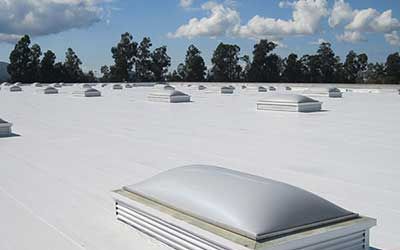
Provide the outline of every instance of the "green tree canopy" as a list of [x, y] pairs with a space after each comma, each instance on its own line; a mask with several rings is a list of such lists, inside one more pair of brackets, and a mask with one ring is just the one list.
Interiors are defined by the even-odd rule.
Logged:
[[171, 58], [168, 56], [167, 51], [167, 47], [165, 46], [161, 46], [163, 47], [157, 48], [151, 53], [151, 70], [153, 74], [155, 82], [156, 81], [165, 81], [165, 76], [168, 71], [168, 67], [170, 66]]
[[206, 68], [204, 60], [201, 55], [201, 51], [196, 47], [194, 45], [190, 45], [187, 50], [185, 60], [185, 81], [193, 82], [199, 82], [204, 81], [205, 77], [205, 72], [207, 68]]
[[273, 62], [272, 61], [276, 59], [276, 56], [268, 58], [268, 54], [276, 48], [277, 44], [267, 41], [269, 40], [262, 39], [258, 43], [254, 45], [253, 55], [253, 59], [249, 73], [249, 80], [255, 82], [267, 82], [273, 80], [271, 79], [276, 77], [269, 74], [275, 71], [275, 69], [267, 68], [272, 66]]
[[42, 60], [41, 61], [40, 72], [41, 70], [41, 76], [42, 82], [47, 83], [55, 82], [57, 79], [56, 73], [55, 70], [55, 65], [56, 55], [50, 50], [49, 50], [45, 52]]
[[149, 37], [144, 37], [140, 43], [137, 50], [136, 71], [136, 80], [139, 81], [151, 81], [152, 79], [152, 62], [151, 53], [150, 49], [152, 45], [151, 40]]
[[213, 65], [211, 70], [212, 76], [214, 81], [227, 82], [237, 81], [240, 77], [241, 69], [240, 65], [238, 64], [239, 60], [239, 56], [240, 50], [239, 46], [235, 45], [220, 43], [217, 47], [213, 54], [211, 61]]
[[113, 60], [114, 58], [114, 65], [110, 69], [110, 79], [113, 81], [117, 81], [121, 82], [129, 80], [129, 73], [132, 69], [133, 65], [135, 62], [135, 58], [137, 54], [137, 43], [133, 41], [132, 35], [127, 32], [123, 34], [122, 33], [120, 41], [116, 46], [111, 49]]

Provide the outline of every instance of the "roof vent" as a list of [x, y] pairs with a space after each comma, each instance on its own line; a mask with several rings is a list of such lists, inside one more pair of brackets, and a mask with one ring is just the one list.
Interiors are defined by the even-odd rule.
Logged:
[[264, 250], [291, 249], [331, 249], [335, 250], [356, 249], [368, 249], [368, 229], [377, 223], [374, 219], [367, 218], [346, 210], [318, 196], [299, 188], [281, 182], [223, 168], [203, 165], [192, 165], [174, 169], [164, 172], [145, 181], [134, 185], [126, 186], [114, 192], [117, 219], [130, 225], [152, 236], [177, 249], [205, 249], [209, 250], [234, 249], [259, 249]]
[[309, 97], [301, 95], [295, 94], [271, 94], [263, 99], [257, 102], [257, 109], [260, 110], [286, 111], [301, 112], [315, 112], [321, 110], [322, 103]]
[[198, 88], [198, 90], [205, 90], [206, 88], [207, 87], [203, 85], [199, 85]]
[[0, 118], [0, 137], [7, 137], [12, 135], [12, 131], [11, 130], [12, 124]]
[[276, 88], [274, 86], [270, 86], [269, 89], [269, 91], [276, 91]]

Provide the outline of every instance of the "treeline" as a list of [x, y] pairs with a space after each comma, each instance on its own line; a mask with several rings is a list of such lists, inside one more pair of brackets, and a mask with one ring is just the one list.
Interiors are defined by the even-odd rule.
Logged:
[[180, 63], [174, 71], [167, 73], [171, 63], [171, 58], [167, 55], [167, 46], [161, 46], [152, 50], [151, 38], [147, 37], [136, 43], [130, 33], [123, 33], [117, 45], [111, 48], [111, 52], [114, 63], [109, 66], [101, 66], [101, 78], [96, 78], [91, 70], [85, 74], [81, 68], [82, 61], [70, 47], [66, 53], [64, 62], [56, 62], [56, 56], [50, 49], [42, 55], [40, 46], [35, 44], [30, 47], [30, 41], [29, 36], [24, 36], [16, 45], [10, 56], [10, 64], [8, 68], [12, 81], [29, 82], [125, 82], [174, 81], [197, 82], [207, 81], [228, 82], [279, 82], [302, 83], [377, 83], [396, 84], [400, 83], [400, 56], [398, 52], [389, 55], [385, 63], [369, 63], [367, 53], [360, 54], [350, 51], [343, 62], [334, 52], [329, 43], [321, 43], [315, 54], [299, 56], [293, 53], [284, 58], [273, 52], [278, 45], [268, 40], [261, 40], [254, 45], [252, 56], [246, 55], [241, 56], [240, 47], [236, 45], [220, 43], [214, 51], [211, 61], [211, 66], [208, 70], [199, 49], [195, 45], [190, 45], [187, 50], [184, 62]]
[[76, 83], [77, 82], [92, 82], [97, 81], [92, 70], [87, 73], [84, 73], [81, 68], [81, 61], [72, 48], [68, 48], [65, 54], [65, 60], [62, 62], [56, 62], [56, 57], [55, 53], [48, 49], [43, 55], [41, 48], [38, 44], [31, 45], [30, 37], [26, 35], [19, 40], [10, 54], [10, 63], [7, 68], [12, 82], [21, 82], [26, 83], [41, 82], [45, 83], [64, 82]]
[[279, 82], [302, 83], [377, 83], [396, 84], [400, 83], [400, 57], [399, 53], [390, 54], [387, 58], [386, 63], [368, 63], [368, 57], [365, 53], [357, 54], [353, 51], [349, 51], [343, 63], [335, 54], [331, 47], [330, 43], [321, 43], [315, 55], [305, 55], [300, 58], [295, 54], [290, 54], [287, 58], [282, 58], [273, 52], [278, 45], [267, 40], [261, 40], [253, 46], [252, 61], [248, 55], [240, 56], [240, 47], [235, 45], [220, 43], [215, 50], [211, 60], [212, 64], [211, 69], [207, 70], [205, 66], [199, 50], [194, 46], [190, 45], [186, 54], [185, 62], [178, 65], [177, 69], [168, 75], [167, 79], [170, 81], [205, 81], [228, 82]]

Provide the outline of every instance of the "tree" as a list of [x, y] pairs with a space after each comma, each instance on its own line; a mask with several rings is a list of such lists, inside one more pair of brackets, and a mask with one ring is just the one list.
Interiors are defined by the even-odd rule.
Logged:
[[54, 67], [55, 82], [62, 82], [67, 81], [64, 79], [67, 79], [65, 68], [63, 63], [59, 62], [55, 64]]
[[381, 84], [385, 83], [385, 77], [386, 79], [385, 71], [385, 67], [383, 64], [379, 63], [369, 63], [365, 72], [365, 81], [366, 83], [377, 84]]
[[135, 57], [137, 53], [137, 43], [133, 41], [133, 37], [127, 32], [122, 34], [119, 42], [116, 47], [112, 47], [111, 52], [112, 52], [112, 56], [114, 60], [114, 65], [110, 69], [110, 81], [118, 81], [120, 82], [129, 80], [129, 73], [132, 69], [133, 65], [135, 62]]
[[244, 67], [241, 73], [240, 78], [241, 81], [245, 81], [245, 82], [249, 81], [249, 74], [251, 67], [251, 61], [249, 56], [247, 55], [245, 55], [239, 59], [244, 62]]
[[152, 65], [152, 61], [150, 49], [152, 45], [151, 41], [149, 37], [144, 37], [140, 43], [137, 50], [136, 71], [136, 75], [137, 81], [151, 81], [152, 79], [152, 73], [151, 69]]
[[387, 58], [385, 65], [386, 80], [385, 83], [393, 84], [397, 84], [400, 83], [400, 56], [398, 52], [395, 52], [397, 53], [390, 54]]
[[87, 72], [89, 73], [84, 74], [84, 76], [82, 82], [88, 83], [92, 83], [97, 82], [97, 78], [96, 78], [94, 73], [91, 69], [90, 71]]
[[206, 69], [205, 63], [202, 57], [201, 56], [201, 52], [198, 48], [193, 45], [190, 45], [187, 50], [186, 56], [185, 59], [185, 79], [183, 80], [190, 82], [199, 82], [204, 81], [205, 73]]
[[103, 75], [100, 80], [102, 81], [100, 82], [108, 82], [110, 79], [110, 70], [108, 66], [106, 65], [105, 65], [101, 67], [100, 71]]
[[329, 43], [321, 43], [321, 44], [317, 52], [318, 57], [321, 81], [323, 83], [327, 83], [336, 81], [335, 80], [335, 67], [334, 67], [340, 60], [339, 58], [335, 56], [335, 54], [331, 48], [331, 44]]
[[[277, 45], [274, 43], [264, 39], [259, 41], [259, 43], [254, 45], [253, 55], [253, 59], [249, 73], [249, 80], [255, 82], [266, 82], [271, 80], [271, 78], [275, 78], [275, 76], [271, 77], [267, 75], [274, 70], [276, 69], [266, 69], [273, 64], [269, 63], [267, 67], [268, 54], [275, 49]], [[268, 59], [270, 60], [274, 60], [277, 58], [274, 56], [270, 58]]]
[[230, 82], [239, 80], [241, 68], [239, 64], [238, 66], [240, 47], [235, 45], [220, 43], [217, 47], [213, 54], [213, 56], [211, 60], [213, 65], [211, 71], [212, 76], [214, 81], [226, 82]]
[[321, 82], [322, 77], [321, 74], [320, 64], [320, 60], [318, 55], [304, 55], [300, 60], [302, 66], [302, 73], [303, 81], [305, 82], [316, 83]]
[[47, 83], [55, 82], [57, 78], [55, 70], [55, 65], [56, 55], [50, 50], [49, 50], [45, 52], [40, 64], [40, 70], [41, 80], [42, 82]]
[[284, 60], [283, 65], [284, 69], [282, 75], [282, 80], [286, 82], [297, 83], [295, 82], [300, 82], [303, 80], [302, 73], [302, 68], [303, 66], [297, 55], [292, 53]]
[[29, 36], [25, 35], [19, 40], [10, 54], [10, 63], [7, 69], [13, 83], [18, 81], [26, 83], [30, 83], [34, 81], [34, 75], [32, 78], [32, 72], [37, 69], [32, 60], [36, 60], [37, 52], [38, 54], [41, 48], [35, 45], [35, 55], [33, 55], [30, 47], [29, 46], [31, 42]]
[[180, 63], [177, 67], [177, 76], [183, 81], [186, 77], [186, 72], [185, 65], [182, 63]]
[[271, 54], [266, 57], [265, 66], [265, 73], [266, 77], [264, 80], [264, 81], [269, 82], [279, 82], [281, 77], [282, 65], [282, 61], [280, 57], [276, 54]]
[[81, 61], [72, 48], [68, 48], [66, 52], [66, 56], [64, 64], [64, 69], [65, 77], [64, 81], [73, 83], [77, 82], [81, 82], [83, 78], [83, 72], [79, 66], [83, 63]]
[[40, 57], [42, 56], [42, 52], [40, 47], [38, 44], [34, 44], [31, 48], [30, 58], [30, 62], [28, 74], [30, 74], [31, 82], [35, 82], [40, 81], [40, 72], [41, 74], [40, 67]]
[[156, 81], [165, 81], [165, 75], [168, 71], [168, 67], [170, 66], [171, 59], [168, 55], [166, 46], [161, 46], [163, 47], [157, 48], [152, 52], [151, 57], [151, 70], [153, 74], [155, 82]]

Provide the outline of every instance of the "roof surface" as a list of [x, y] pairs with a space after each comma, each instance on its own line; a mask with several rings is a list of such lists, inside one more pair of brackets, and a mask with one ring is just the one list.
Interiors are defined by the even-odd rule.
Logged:
[[185, 213], [192, 215], [207, 222], [250, 238], [254, 240], [259, 240], [281, 235], [301, 229], [324, 224], [332, 223], [332, 220], [341, 221], [358, 215], [341, 208], [309, 192], [281, 182], [219, 167], [204, 165], [190, 165], [169, 170], [140, 183], [124, 187], [124, 189]]
[[[0, 139], [0, 222], [0, 249], [11, 250], [53, 249], [62, 250], [88, 249], [95, 250], [124, 250], [128, 249], [157, 250], [170, 248], [116, 221], [114, 204], [110, 192], [125, 185], [142, 181], [162, 172], [182, 165], [197, 164], [218, 165], [287, 183], [302, 188], [349, 210], [378, 219], [378, 226], [373, 228], [370, 235], [372, 245], [384, 249], [398, 249], [400, 245], [400, 170], [397, 157], [400, 146], [400, 97], [395, 90], [380, 90], [375, 94], [362, 89], [357, 92], [344, 93], [344, 98], [338, 99], [319, 97], [326, 111], [313, 113], [263, 112], [256, 110], [256, 102], [265, 95], [250, 84], [245, 90], [238, 89], [233, 95], [220, 95], [220, 85], [208, 84], [207, 92], [176, 85], [179, 89], [191, 95], [194, 102], [184, 104], [170, 105], [147, 101], [147, 95], [154, 90], [150, 87], [126, 89], [117, 93], [109, 88], [100, 88], [104, 98], [88, 98], [73, 96], [72, 92], [81, 90], [80, 86], [62, 88], [59, 95], [49, 96], [38, 94], [34, 86], [25, 86], [23, 92], [15, 96], [8, 91], [0, 91], [0, 117], [13, 122], [13, 130], [18, 136]], [[281, 93], [286, 85], [275, 85]], [[292, 86], [294, 94], [301, 89]]]

